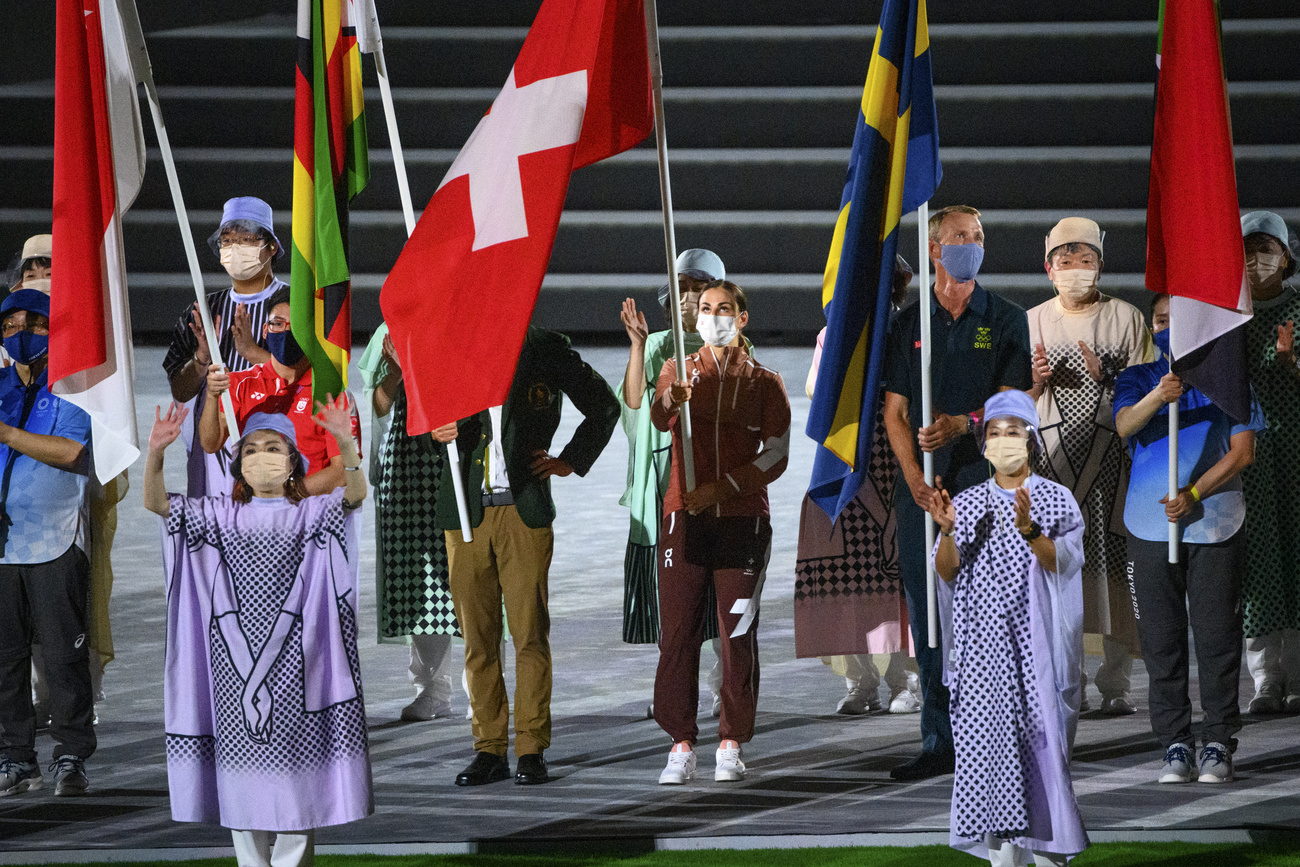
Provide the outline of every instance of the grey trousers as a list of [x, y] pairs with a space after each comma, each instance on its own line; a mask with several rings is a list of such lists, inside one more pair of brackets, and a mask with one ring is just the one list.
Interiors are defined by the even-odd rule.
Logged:
[[53, 758], [67, 754], [87, 759], [95, 750], [96, 738], [93, 726], [93, 702], [88, 657], [87, 625], [89, 594], [89, 566], [86, 556], [74, 546], [54, 561], [32, 565], [0, 565], [0, 755], [21, 762], [35, 761], [35, 720], [31, 684], [31, 646], [38, 641], [42, 648], [50, 696], [51, 732], [55, 742]]
[[1196, 651], [1200, 699], [1204, 717], [1201, 728], [1202, 743], [1218, 742], [1235, 751], [1235, 734], [1241, 729], [1239, 704], [1242, 634], [1241, 586], [1244, 565], [1244, 532], [1240, 531], [1225, 542], [1206, 545], [1182, 544], [1178, 565], [1168, 564], [1168, 543], [1147, 541], [1128, 536], [1128, 567], [1135, 596], [1137, 623], [1143, 659], [1149, 675], [1149, 702], [1152, 730], [1164, 748], [1180, 743], [1194, 748], [1189, 691], [1189, 621]]

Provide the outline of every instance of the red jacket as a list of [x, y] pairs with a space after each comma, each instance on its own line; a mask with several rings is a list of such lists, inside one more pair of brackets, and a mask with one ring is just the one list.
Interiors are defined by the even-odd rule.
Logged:
[[[766, 486], [782, 474], [788, 463], [791, 410], [781, 375], [755, 362], [742, 346], [727, 347], [721, 351], [721, 365], [709, 346], [686, 358], [687, 382], [693, 387], [689, 407], [691, 416], [696, 484], [726, 480], [737, 492], [712, 509], [716, 516], [768, 516], [769, 510]], [[669, 388], [678, 378], [675, 360], [671, 359], [662, 367], [650, 416], [657, 429], [673, 432], [672, 471], [663, 511], [667, 514], [683, 508], [684, 473], [678, 414], [670, 401]]]

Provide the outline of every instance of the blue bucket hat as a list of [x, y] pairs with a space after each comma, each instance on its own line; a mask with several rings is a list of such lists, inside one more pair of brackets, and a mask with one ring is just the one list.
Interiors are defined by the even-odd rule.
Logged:
[[39, 290], [23, 288], [10, 293], [0, 304], [0, 316], [6, 315], [12, 310], [20, 310], [42, 314], [48, 318], [50, 310], [50, 297]]
[[[679, 254], [676, 260], [676, 272], [701, 281], [726, 280], [726, 269], [720, 257], [714, 252], [703, 249], [694, 248], [686, 250]], [[666, 282], [658, 291], [658, 299], [661, 306], [667, 308], [669, 301], [669, 286]]]
[[1013, 417], [1022, 420], [1032, 429], [1037, 431], [1040, 421], [1035, 402], [1026, 392], [1017, 390], [999, 391], [986, 401], [984, 419], [985, 423], [996, 418]]
[[[273, 212], [270, 205], [259, 197], [245, 196], [232, 198], [225, 202], [221, 221], [216, 237], [220, 236], [220, 231], [233, 222], [242, 220], [256, 225], [267, 232], [271, 237], [276, 246], [275, 258], [278, 259], [285, 254], [285, 250], [275, 234], [273, 226]], [[210, 244], [215, 244], [215, 239], [210, 239]]]
[[[251, 433], [261, 430], [269, 430], [280, 434], [297, 449], [296, 430], [292, 421], [285, 414], [256, 412], [251, 415], [245, 423], [240, 443]], [[304, 475], [307, 470], [306, 460], [299, 451], [299, 467]], [[240, 453], [237, 445], [236, 454]]]
[[1277, 239], [1284, 248], [1288, 248], [1288, 231], [1284, 220], [1277, 214], [1266, 211], [1255, 211], [1241, 217], [1241, 224], [1243, 237], [1253, 234], [1260, 233], [1269, 235]]

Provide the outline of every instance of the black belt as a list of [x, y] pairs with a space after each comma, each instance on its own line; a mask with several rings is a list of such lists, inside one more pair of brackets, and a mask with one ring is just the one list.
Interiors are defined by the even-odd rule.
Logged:
[[508, 489], [504, 491], [488, 492], [482, 492], [482, 503], [484, 507], [496, 507], [513, 505], [514, 501], [511, 493]]

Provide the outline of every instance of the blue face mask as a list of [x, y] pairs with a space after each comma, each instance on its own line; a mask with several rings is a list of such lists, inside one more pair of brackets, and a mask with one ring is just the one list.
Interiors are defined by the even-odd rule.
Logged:
[[1162, 354], [1167, 357], [1171, 355], [1170, 342], [1170, 330], [1167, 328], [1153, 334], [1153, 341]]
[[3, 339], [3, 344], [6, 351], [15, 361], [21, 364], [28, 365], [44, 357], [48, 351], [49, 335], [38, 335], [29, 331], [23, 330]]
[[293, 336], [291, 330], [280, 332], [271, 332], [267, 334], [267, 349], [277, 361], [288, 367], [294, 367], [304, 356], [304, 352]]
[[958, 282], [969, 282], [978, 274], [984, 255], [984, 248], [975, 242], [961, 245], [943, 245], [940, 260], [947, 272]]

